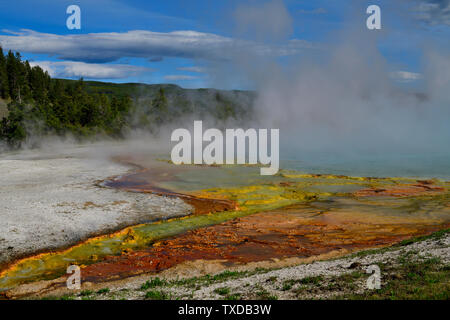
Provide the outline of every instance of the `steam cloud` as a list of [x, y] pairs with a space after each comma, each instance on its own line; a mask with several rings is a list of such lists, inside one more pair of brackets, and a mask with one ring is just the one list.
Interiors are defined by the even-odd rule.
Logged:
[[[235, 59], [236, 69], [244, 70], [240, 75], [257, 88], [258, 96], [255, 105], [255, 118], [261, 127], [281, 128], [280, 137], [291, 150], [333, 150], [371, 152], [410, 152], [445, 151], [450, 144], [450, 127], [447, 122], [450, 117], [450, 54], [429, 45], [425, 50], [422, 63], [424, 67], [423, 74], [404, 71], [400, 73], [386, 61], [377, 46], [381, 34], [364, 29], [365, 10], [360, 10], [360, 16], [350, 18], [358, 23], [338, 32], [329, 35], [331, 40], [320, 48], [305, 52], [297, 58], [290, 60], [288, 68], [275, 59], [265, 59], [244, 55]], [[244, 21], [252, 21], [255, 28], [260, 25], [255, 19], [260, 17], [266, 21], [277, 21], [281, 12], [286, 13], [280, 0], [266, 4], [257, 4], [253, 13], [247, 6], [236, 14], [237, 29], [247, 27], [247, 22], [239, 26]], [[292, 27], [284, 25], [281, 31], [269, 32], [265, 41], [271, 42], [275, 33], [281, 41], [288, 35]], [[406, 86], [396, 80], [393, 74], [409, 77], [409, 81], [417, 81], [416, 85]], [[257, 37], [267, 32], [267, 27], [261, 27], [260, 32], [255, 32]], [[278, 7], [278, 10], [262, 10], [268, 6]], [[217, 78], [226, 76], [222, 72]]]

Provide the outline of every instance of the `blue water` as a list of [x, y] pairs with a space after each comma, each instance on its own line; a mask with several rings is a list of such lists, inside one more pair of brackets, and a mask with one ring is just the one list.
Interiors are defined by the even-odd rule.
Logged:
[[450, 181], [450, 151], [435, 153], [406, 154], [394, 153], [368, 153], [362, 154], [338, 152], [314, 151], [310, 151], [302, 153], [297, 153], [292, 151], [288, 151], [280, 155], [281, 168], [297, 170], [308, 173], [335, 174], [351, 176], [380, 177], [413, 177], [427, 179], [435, 178], [447, 181]]

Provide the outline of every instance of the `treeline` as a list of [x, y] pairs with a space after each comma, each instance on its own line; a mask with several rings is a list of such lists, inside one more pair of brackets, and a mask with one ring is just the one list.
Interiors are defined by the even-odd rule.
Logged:
[[152, 85], [131, 83], [121, 84], [77, 80], [52, 79], [48, 73], [38, 66], [31, 67], [28, 61], [22, 61], [21, 55], [10, 51], [5, 55], [0, 46], [0, 147], [5, 143], [12, 147], [20, 147], [25, 141], [38, 142], [41, 136], [52, 135], [63, 136], [69, 134], [80, 139], [99, 134], [120, 138], [129, 129], [138, 129], [156, 133], [163, 127], [184, 118], [215, 119], [221, 124], [229, 120], [243, 123], [252, 116], [252, 105], [255, 98], [254, 93], [245, 91], [228, 91], [212, 89], [186, 89], [170, 84], [158, 84]]
[[102, 133], [113, 136], [120, 136], [128, 121], [128, 116], [132, 107], [132, 101], [129, 97], [109, 95], [88, 92], [83, 80], [69, 82], [51, 78], [48, 73], [38, 66], [31, 67], [28, 61], [22, 61], [20, 54], [10, 51], [5, 55], [0, 46], [0, 98], [7, 102], [7, 116], [0, 120], [0, 140], [4, 141], [11, 146], [18, 147], [31, 135], [37, 137], [49, 134], [63, 135], [70, 133], [77, 137], [84, 137], [89, 135]]

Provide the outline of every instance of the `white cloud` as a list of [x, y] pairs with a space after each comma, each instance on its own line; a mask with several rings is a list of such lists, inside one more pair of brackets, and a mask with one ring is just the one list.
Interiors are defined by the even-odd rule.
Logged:
[[198, 77], [186, 75], [168, 75], [164, 77], [165, 80], [172, 81], [192, 80], [198, 79]]
[[419, 73], [415, 73], [406, 71], [398, 71], [394, 72], [391, 72], [390, 75], [391, 78], [402, 82], [409, 82], [421, 79], [422, 77], [423, 76]]
[[59, 61], [55, 62], [51, 61], [36, 61], [34, 62], [30, 62], [31, 67], [37, 65], [48, 72], [52, 77], [69, 78], [80, 78], [82, 77], [88, 79], [117, 79], [126, 78], [131, 76], [135, 76], [144, 72], [148, 72], [153, 71], [149, 68], [119, 64], [96, 64], [71, 61]]
[[201, 67], [193, 66], [191, 67], [183, 67], [177, 68], [177, 70], [184, 71], [192, 72], [197, 73], [206, 73], [206, 69]]
[[421, 21], [429, 25], [445, 25], [450, 26], [450, 0], [415, 0], [419, 3], [412, 9], [416, 14], [416, 18]]
[[303, 40], [291, 40], [282, 45], [265, 45], [257, 42], [240, 40], [208, 33], [204, 33], [193, 31], [177, 31], [165, 33], [137, 30], [120, 33], [116, 32], [62, 35], [43, 33], [23, 29], [19, 32], [10, 32], [3, 30], [9, 35], [0, 35], [0, 44], [3, 48], [27, 53], [55, 55], [58, 59], [89, 62], [110, 62], [119, 60], [120, 58], [129, 57], [150, 59], [156, 57], [171, 57], [190, 58], [210, 60], [223, 60], [247, 52], [263, 55], [279, 56], [294, 55], [306, 48], [313, 48], [312, 44]]

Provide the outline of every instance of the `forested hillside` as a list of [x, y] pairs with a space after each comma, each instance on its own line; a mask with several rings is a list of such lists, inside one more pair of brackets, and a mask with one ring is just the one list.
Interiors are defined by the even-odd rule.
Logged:
[[137, 128], [155, 132], [162, 125], [188, 115], [195, 115], [200, 119], [211, 117], [220, 121], [231, 118], [242, 119], [249, 116], [254, 94], [250, 92], [240, 91], [226, 91], [211, 89], [184, 89], [174, 85], [118, 84], [78, 80], [52, 79], [49, 74], [38, 66], [31, 67], [28, 61], [22, 61], [20, 53], [10, 52], [4, 54], [0, 46], [0, 139], [12, 147], [20, 147], [24, 141], [31, 137], [35, 138], [48, 135], [64, 135], [69, 133], [80, 139], [98, 134], [120, 138], [126, 130]]
[[[185, 89], [173, 84], [152, 84], [130, 83], [118, 84], [93, 81], [85, 81], [86, 90], [90, 93], [105, 94], [109, 96], [124, 97], [131, 97], [133, 102], [129, 123], [132, 128], [146, 128], [152, 131], [156, 130], [162, 123], [167, 123], [182, 117], [192, 116], [196, 119], [214, 119], [220, 122], [231, 119], [244, 123], [252, 114], [252, 106], [256, 96], [254, 92], [248, 91], [234, 90], [230, 91], [207, 88], [195, 89]], [[72, 80], [62, 80], [68, 83], [75, 82]]]
[[82, 80], [69, 83], [59, 80], [54, 80], [38, 66], [32, 68], [28, 61], [22, 61], [20, 54], [9, 51], [5, 56], [0, 47], [0, 98], [4, 101], [9, 101], [7, 116], [1, 120], [0, 131], [0, 137], [11, 146], [18, 147], [30, 135], [41, 136], [51, 134], [62, 135], [69, 132], [79, 137], [87, 136], [93, 134], [103, 132], [109, 135], [119, 135], [126, 123], [126, 118], [133, 104], [129, 97], [109, 97], [105, 94], [89, 93]]

